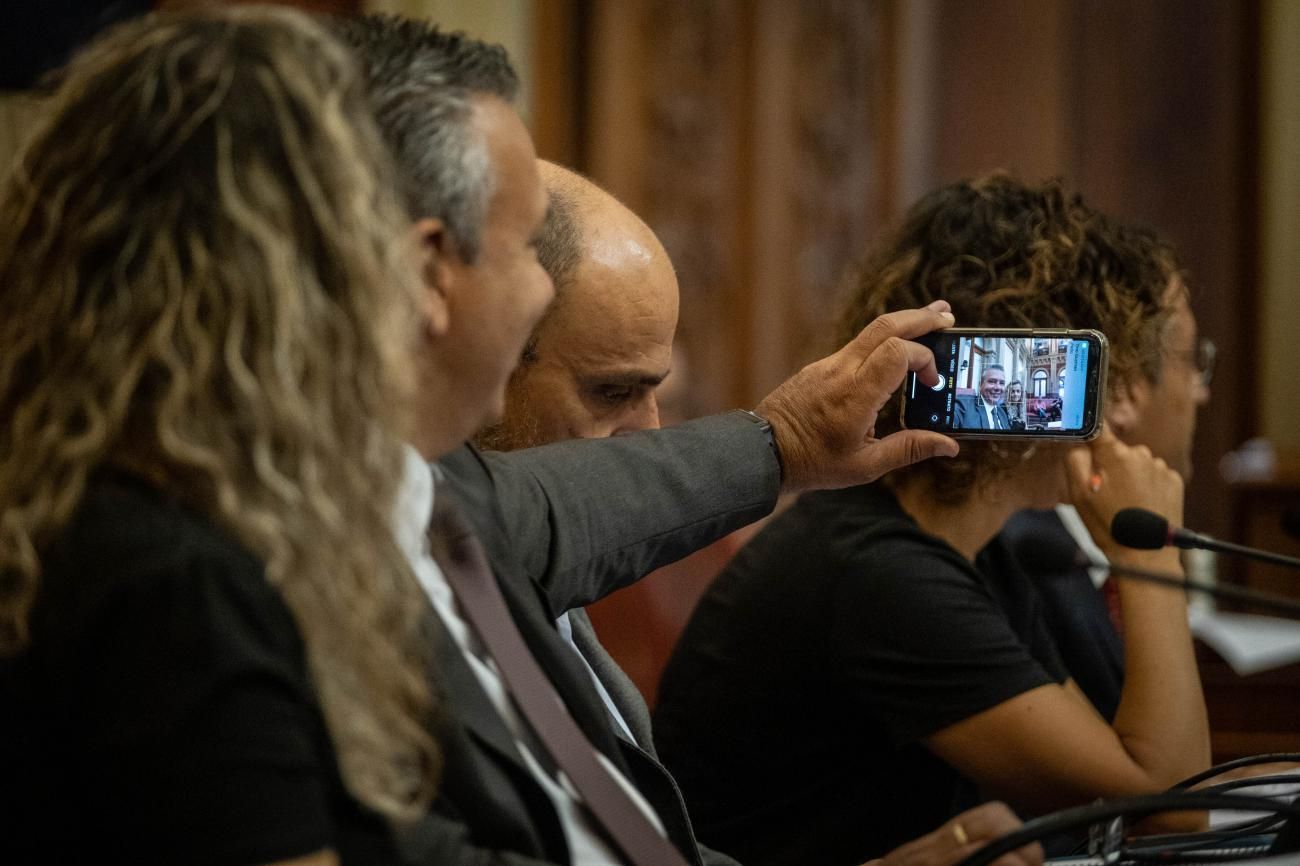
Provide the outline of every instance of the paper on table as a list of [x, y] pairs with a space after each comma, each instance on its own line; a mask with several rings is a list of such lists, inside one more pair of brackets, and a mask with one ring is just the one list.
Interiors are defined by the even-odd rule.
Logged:
[[1300, 661], [1300, 622], [1272, 617], [1248, 614], [1225, 613], [1193, 608], [1189, 612], [1191, 630], [1194, 635], [1217, 652], [1237, 674], [1245, 676]]

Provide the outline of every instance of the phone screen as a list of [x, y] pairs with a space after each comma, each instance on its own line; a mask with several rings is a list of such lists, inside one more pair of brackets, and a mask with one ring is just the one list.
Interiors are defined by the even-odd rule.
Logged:
[[1086, 437], [1095, 430], [1098, 418], [1099, 372], [1102, 368], [1102, 338], [1079, 331], [1068, 337], [1057, 334], [1010, 335], [993, 332], [965, 333], [950, 331], [930, 334], [917, 341], [932, 347], [941, 381], [931, 388], [911, 374], [906, 382], [904, 424], [908, 427], [979, 436], [1018, 435]]

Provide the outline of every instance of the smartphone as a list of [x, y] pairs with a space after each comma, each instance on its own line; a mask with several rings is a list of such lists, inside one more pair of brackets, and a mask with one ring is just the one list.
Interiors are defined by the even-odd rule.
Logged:
[[1096, 330], [956, 328], [934, 332], [915, 340], [932, 349], [940, 382], [928, 387], [913, 372], [908, 375], [903, 392], [902, 421], [905, 428], [934, 430], [961, 439], [1051, 439], [1087, 441], [1101, 432], [1108, 351], [1106, 336]]

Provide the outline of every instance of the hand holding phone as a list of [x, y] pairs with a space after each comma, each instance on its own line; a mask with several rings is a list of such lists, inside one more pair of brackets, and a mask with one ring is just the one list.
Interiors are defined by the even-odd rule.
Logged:
[[905, 428], [932, 430], [961, 439], [1052, 439], [1085, 442], [1100, 433], [1108, 349], [1106, 337], [1096, 330], [955, 328], [934, 332], [916, 340], [932, 349], [941, 381], [928, 387], [914, 374], [908, 376], [903, 395], [902, 423]]

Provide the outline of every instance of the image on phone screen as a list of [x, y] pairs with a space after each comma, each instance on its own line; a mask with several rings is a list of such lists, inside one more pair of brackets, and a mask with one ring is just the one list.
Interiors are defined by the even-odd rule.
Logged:
[[905, 388], [904, 422], [907, 427], [986, 437], [1031, 435], [1085, 438], [1097, 428], [1101, 372], [1104, 368], [1104, 338], [1094, 332], [1017, 335], [946, 331], [933, 333], [918, 341], [931, 346], [941, 380], [933, 387], [923, 384], [915, 374], [909, 375]]

